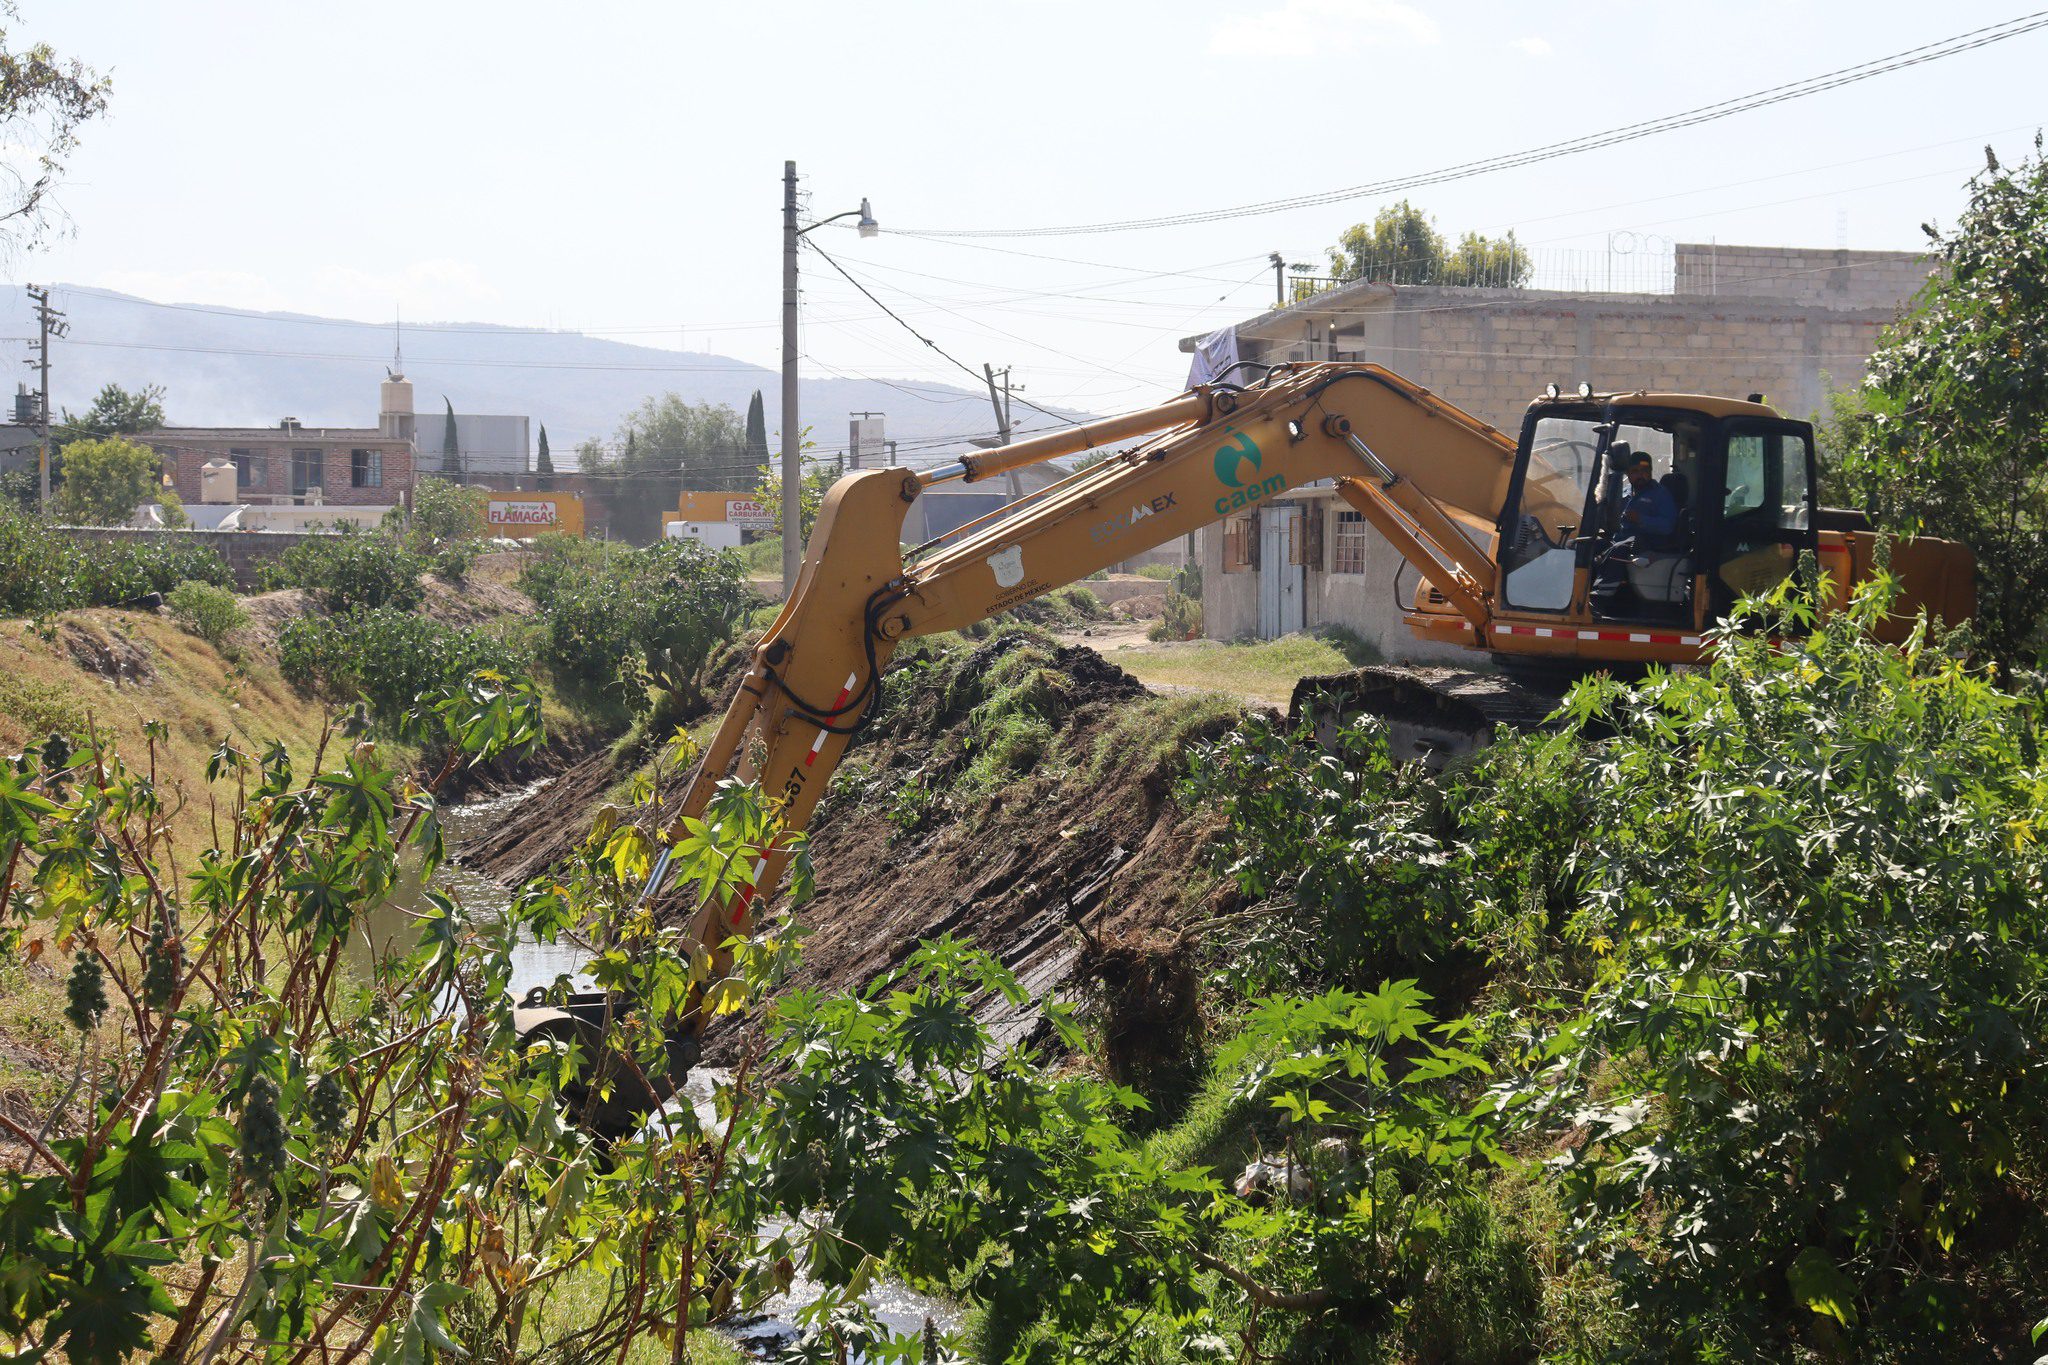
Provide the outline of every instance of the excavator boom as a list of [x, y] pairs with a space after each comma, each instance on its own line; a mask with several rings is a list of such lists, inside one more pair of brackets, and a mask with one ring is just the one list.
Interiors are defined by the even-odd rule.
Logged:
[[[1495, 574], [1485, 551], [1464, 526], [1488, 517], [1512, 478], [1516, 447], [1505, 435], [1382, 368], [1356, 365], [1308, 367], [1258, 387], [1208, 386], [1147, 411], [1050, 434], [927, 471], [871, 470], [848, 474], [826, 494], [797, 582], [754, 657], [677, 813], [671, 841], [686, 820], [701, 817], [727, 774], [761, 785], [791, 832], [803, 830], [844, 752], [879, 701], [883, 671], [900, 642], [977, 622], [1291, 489], [1327, 479], [1416, 563], [1426, 582], [1465, 612], [1474, 631], [1486, 630]], [[903, 554], [900, 537], [908, 507], [924, 487], [954, 479], [980, 481], [1020, 466], [1135, 438], [1146, 438], [937, 544]], [[691, 932], [714, 951], [732, 934], [747, 932], [756, 909], [752, 896], [698, 907]], [[763, 895], [778, 884], [784, 859], [771, 853], [756, 874]]]

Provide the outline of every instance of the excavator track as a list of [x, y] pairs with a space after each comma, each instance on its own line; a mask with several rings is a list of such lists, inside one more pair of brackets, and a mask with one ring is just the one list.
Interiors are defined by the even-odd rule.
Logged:
[[1546, 728], [1575, 676], [1564, 674], [1516, 679], [1500, 672], [1481, 672], [1441, 666], [1369, 666], [1342, 673], [1302, 677], [1292, 693], [1288, 712], [1291, 722], [1310, 722], [1325, 739], [1335, 728], [1362, 715], [1373, 715], [1387, 726], [1390, 752], [1398, 759], [1419, 761], [1435, 770], [1490, 743], [1500, 725], [1520, 731]]

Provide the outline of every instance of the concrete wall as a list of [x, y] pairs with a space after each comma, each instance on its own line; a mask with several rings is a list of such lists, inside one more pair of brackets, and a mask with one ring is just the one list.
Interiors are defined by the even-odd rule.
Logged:
[[1897, 310], [1913, 297], [1928, 277], [1932, 258], [1914, 253], [1681, 244], [1675, 248], [1675, 296], [1767, 298], [1844, 310]]
[[170, 537], [215, 550], [227, 560], [239, 591], [250, 592], [260, 590], [259, 565], [312, 538], [308, 533], [257, 531], [146, 530], [102, 527], [65, 527], [58, 530], [74, 539], [105, 544]]

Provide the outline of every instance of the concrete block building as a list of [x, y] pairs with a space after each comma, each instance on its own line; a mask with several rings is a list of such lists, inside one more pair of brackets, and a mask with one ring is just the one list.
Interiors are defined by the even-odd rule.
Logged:
[[[1346, 283], [1235, 325], [1234, 336], [1186, 337], [1180, 349], [1258, 362], [1354, 360], [1383, 364], [1510, 434], [1518, 434], [1524, 410], [1551, 381], [1568, 390], [1585, 380], [1601, 391], [1648, 389], [1741, 396], [1757, 392], [1790, 417], [1821, 413], [1830, 392], [1859, 385], [1880, 334], [1929, 277], [1931, 259], [1914, 253], [1743, 247], [1676, 244], [1668, 294]], [[1271, 637], [1328, 623], [1345, 624], [1394, 658], [1440, 657], [1455, 650], [1416, 643], [1400, 620], [1417, 580], [1398, 553], [1327, 488], [1311, 487], [1283, 495], [1200, 533], [1205, 629], [1214, 638]]]

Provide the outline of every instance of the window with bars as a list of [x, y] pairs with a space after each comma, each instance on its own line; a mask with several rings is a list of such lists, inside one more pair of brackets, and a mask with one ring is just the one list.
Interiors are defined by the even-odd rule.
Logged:
[[1258, 539], [1256, 517], [1250, 514], [1229, 517], [1223, 524], [1222, 571], [1226, 573], [1236, 573], [1249, 571], [1258, 567]]
[[325, 482], [324, 465], [325, 452], [322, 448], [296, 447], [291, 451], [292, 469], [292, 493], [303, 496], [313, 487], [324, 487]]
[[1337, 574], [1362, 574], [1366, 572], [1368, 539], [1370, 534], [1370, 527], [1361, 514], [1354, 510], [1339, 510], [1334, 513], [1331, 541], [1330, 572]]
[[355, 448], [351, 453], [351, 484], [357, 488], [374, 488], [383, 486], [382, 451]]

